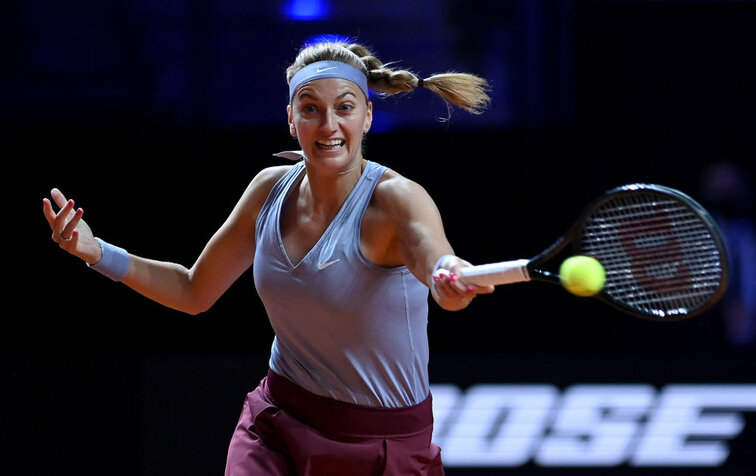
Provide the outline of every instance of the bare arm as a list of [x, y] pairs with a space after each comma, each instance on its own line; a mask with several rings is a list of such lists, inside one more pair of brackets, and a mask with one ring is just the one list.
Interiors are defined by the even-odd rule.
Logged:
[[[395, 259], [408, 267], [419, 280], [429, 286], [433, 297], [440, 306], [447, 310], [457, 310], [465, 308], [477, 294], [485, 294], [493, 292], [493, 287], [463, 286], [456, 278], [455, 272], [470, 264], [456, 256], [446, 236], [439, 211], [433, 200], [421, 186], [390, 171], [390, 175], [378, 185], [375, 195], [377, 208], [383, 211], [388, 221], [393, 245], [388, 248], [398, 255]], [[444, 268], [450, 271], [452, 278], [433, 281], [433, 271], [441, 256], [449, 256], [442, 263]]]
[[[254, 178], [228, 218], [210, 240], [193, 266], [189, 269], [179, 264], [148, 259], [133, 255], [129, 255], [129, 269], [122, 282], [139, 293], [168, 307], [192, 314], [196, 314], [207, 310], [253, 262], [255, 249], [254, 233], [257, 216], [272, 186], [287, 169], [280, 167], [264, 170]], [[81, 219], [82, 211], [73, 209], [73, 201], [67, 201], [61, 192], [54, 190], [51, 196], [61, 208], [57, 215], [53, 211], [49, 201], [45, 199], [44, 212], [53, 231], [53, 240], [59, 243], [62, 248], [90, 263], [96, 263], [100, 258], [99, 247], [87, 225]]]

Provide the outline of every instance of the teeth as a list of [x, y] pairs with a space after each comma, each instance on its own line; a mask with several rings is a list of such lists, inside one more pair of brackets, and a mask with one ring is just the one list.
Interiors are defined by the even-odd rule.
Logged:
[[343, 144], [344, 142], [343, 140], [333, 139], [335, 140], [323, 141], [316, 142], [320, 145], [331, 147], [339, 146]]

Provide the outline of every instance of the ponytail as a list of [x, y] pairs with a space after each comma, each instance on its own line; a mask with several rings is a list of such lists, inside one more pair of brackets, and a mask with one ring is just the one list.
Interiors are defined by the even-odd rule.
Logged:
[[490, 98], [488, 94], [490, 87], [486, 80], [473, 74], [452, 72], [436, 74], [423, 78], [408, 70], [389, 68], [390, 64], [385, 64], [363, 45], [353, 43], [332, 42], [334, 43], [321, 43], [305, 47], [299, 54], [296, 60], [287, 70], [287, 82], [300, 69], [312, 62], [330, 60], [343, 62], [358, 68], [367, 76], [369, 89], [388, 95], [407, 92], [420, 88], [425, 88], [439, 96], [449, 105], [459, 107], [473, 114], [480, 114], [490, 105]]

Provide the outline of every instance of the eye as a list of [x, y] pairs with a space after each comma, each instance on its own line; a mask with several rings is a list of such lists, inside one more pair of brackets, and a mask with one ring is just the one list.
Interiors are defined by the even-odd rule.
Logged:
[[343, 103], [339, 108], [341, 111], [350, 112], [355, 109], [354, 105], [350, 103]]

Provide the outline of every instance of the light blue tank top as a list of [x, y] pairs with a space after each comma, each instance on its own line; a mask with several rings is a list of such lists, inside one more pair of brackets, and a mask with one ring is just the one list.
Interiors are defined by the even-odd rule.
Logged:
[[351, 403], [376, 407], [404, 407], [422, 402], [429, 395], [427, 318], [428, 312], [428, 289], [404, 266], [392, 268], [379, 267], [366, 259], [359, 248], [362, 218], [385, 167], [369, 161], [355, 187], [322, 237], [297, 265], [293, 266], [284, 249], [280, 224], [282, 205], [294, 187], [298, 186], [305, 174], [304, 162], [299, 162], [288, 171], [273, 188], [260, 212], [256, 227], [256, 252], [253, 270], [256, 289], [263, 302], [275, 333], [270, 360], [271, 369], [313, 393]]

